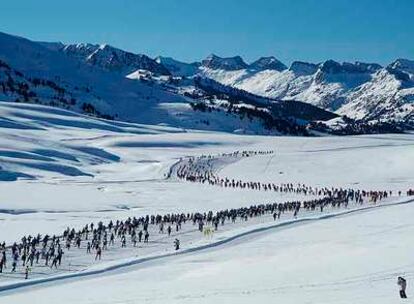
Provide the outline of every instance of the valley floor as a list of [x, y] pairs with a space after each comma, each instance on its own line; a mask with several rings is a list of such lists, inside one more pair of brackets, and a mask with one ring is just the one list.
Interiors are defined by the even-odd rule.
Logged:
[[[384, 205], [410, 201], [404, 192], [414, 186], [414, 134], [308, 138], [247, 136], [208, 132], [185, 131], [164, 126], [149, 126], [96, 120], [66, 111], [31, 105], [12, 105], [1, 103], [0, 112], [7, 120], [0, 120], [0, 238], [9, 244], [28, 234], [61, 233], [67, 226], [79, 228], [90, 222], [106, 221], [157, 213], [206, 211], [247, 206], [253, 204], [305, 200], [298, 194], [224, 188], [166, 178], [171, 166], [183, 157], [225, 153], [246, 150], [274, 150], [274, 154], [243, 158], [217, 168], [218, 175], [248, 181], [303, 184], [319, 187], [338, 187], [371, 190], [393, 191], [393, 196], [381, 203], [382, 207], [340, 216], [276, 228], [248, 235], [217, 247], [164, 258], [83, 279], [72, 279], [61, 284], [51, 284], [0, 293], [0, 303], [55, 303], [166, 303], [246, 303], [251, 301], [293, 303], [394, 303], [397, 299], [396, 277], [403, 274], [410, 281], [414, 273], [411, 243], [414, 204]], [[101, 263], [94, 264], [93, 258], [85, 255], [65, 257], [72, 265], [67, 264], [59, 272], [33, 273], [32, 280], [84, 270], [98, 269], [144, 257], [172, 252], [172, 241], [153, 231], [154, 238], [147, 248], [125, 253], [118, 249], [104, 257]], [[183, 248], [192, 248], [225, 239], [249, 231], [275, 224], [269, 216], [224, 228], [210, 239], [203, 238], [191, 225], [183, 228]], [[19, 276], [3, 274], [0, 278], [0, 285], [24, 281]], [[307, 214], [315, 218], [320, 214]], [[291, 216], [282, 221], [292, 221]]]

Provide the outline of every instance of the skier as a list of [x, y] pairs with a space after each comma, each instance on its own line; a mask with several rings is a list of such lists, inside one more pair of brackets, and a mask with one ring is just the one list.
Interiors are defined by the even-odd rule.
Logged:
[[[6, 257], [6, 251], [4, 250], [2, 253], [3, 267], [6, 268], [7, 268], [6, 265], [6, 260], [7, 262]], [[5, 249], [5, 244], [3, 242], [3, 246]]]
[[11, 272], [16, 272], [17, 262], [14, 258], [12, 265], [12, 269]]
[[406, 291], [405, 292], [406, 288], [406, 284], [407, 286], [406, 280], [402, 277], [398, 277], [397, 283], [400, 287], [400, 291], [399, 293], [401, 298], [407, 298]]
[[58, 262], [60, 267], [61, 264], [62, 258], [62, 257], [64, 253], [62, 249], [59, 249], [57, 256]]
[[175, 250], [179, 250], [180, 246], [180, 242], [179, 239], [175, 239], [174, 243], [175, 247]]
[[58, 256], [55, 256], [52, 261], [50, 268], [52, 269], [53, 267], [54, 266], [57, 270]]
[[48, 266], [48, 264], [50, 256], [49, 251], [47, 251], [45, 255], [45, 265]]
[[40, 255], [40, 251], [37, 251], [35, 255], [36, 257], [36, 264], [40, 263], [39, 262]]
[[25, 269], [25, 278], [27, 281], [29, 273], [30, 269], [28, 265], [27, 265]]
[[22, 267], [23, 266], [25, 266], [26, 262], [26, 256], [27, 258], [26, 251], [25, 249], [23, 252], [22, 258], [21, 256], [21, 259], [23, 263]]
[[102, 250], [101, 249], [99, 246], [97, 246], [95, 260], [101, 259]]
[[148, 243], [149, 239], [149, 235], [148, 231], [145, 231], [144, 242], [144, 243]]

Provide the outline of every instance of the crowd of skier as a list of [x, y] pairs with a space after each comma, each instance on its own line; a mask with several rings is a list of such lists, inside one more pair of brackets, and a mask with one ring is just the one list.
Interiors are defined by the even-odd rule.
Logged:
[[[269, 151], [239, 151], [232, 153], [217, 155], [204, 155], [197, 157], [190, 157], [187, 159], [182, 159], [176, 166], [176, 177], [186, 181], [218, 186], [226, 188], [242, 189], [246, 189], [264, 191], [270, 191], [282, 193], [292, 193], [294, 194], [330, 197], [335, 196], [346, 196], [355, 197], [358, 201], [364, 198], [368, 198], [375, 202], [385, 197], [392, 195], [392, 191], [373, 191], [323, 187], [314, 187], [300, 183], [296, 184], [290, 183], [283, 183], [279, 184], [254, 181], [245, 181], [224, 177], [220, 177], [214, 173], [215, 163], [229, 157], [234, 158], [250, 157], [256, 155], [265, 155], [272, 154], [275, 152], [271, 150]], [[408, 190], [407, 195], [414, 195], [414, 190]], [[398, 195], [402, 195], [401, 190]]]
[[[216, 230], [227, 223], [234, 223], [238, 221], [247, 221], [251, 218], [270, 214], [277, 221], [283, 214], [290, 213], [296, 218], [301, 210], [322, 212], [328, 208], [334, 208], [347, 207], [350, 202], [361, 204], [366, 201], [377, 201], [387, 197], [388, 192], [362, 192], [351, 190], [332, 189], [328, 196], [303, 202], [295, 201], [280, 203], [257, 204], [246, 207], [222, 210], [215, 212], [204, 212], [156, 215], [147, 215], [140, 217], [130, 217], [123, 221], [110, 221], [105, 224], [101, 222], [89, 224], [80, 229], [68, 228], [59, 236], [40, 235], [23, 237], [19, 243], [15, 243], [8, 248], [4, 242], [0, 247], [1, 254], [0, 267], [0, 272], [7, 267], [7, 260], [11, 260], [11, 272], [16, 272], [19, 262], [23, 268], [26, 279], [31, 268], [40, 264], [56, 269], [61, 265], [65, 250], [69, 250], [73, 247], [79, 250], [87, 250], [83, 253], [91, 255], [93, 260], [100, 260], [104, 252], [112, 247], [119, 247], [123, 248], [128, 246], [132, 248], [142, 243], [148, 243], [150, 239], [149, 226], [152, 226], [152, 230], [173, 237], [173, 231], [177, 232], [181, 230], [183, 225], [189, 223], [197, 228], [200, 232], [204, 232], [206, 227]], [[177, 251], [180, 247], [180, 240], [174, 239], [174, 246]]]
[[[213, 161], [220, 159], [215, 156], [203, 156], [198, 158], [191, 158], [177, 165], [176, 176], [185, 180], [218, 185], [224, 187], [256, 189], [265, 191], [290, 192], [305, 195], [311, 194], [317, 197], [306, 201], [277, 202], [262, 204], [255, 204], [245, 207], [205, 212], [159, 214], [136, 217], [129, 217], [125, 220], [110, 221], [106, 223], [101, 222], [88, 224], [80, 229], [70, 228], [65, 229], [61, 235], [40, 235], [23, 237], [20, 242], [8, 246], [3, 242], [0, 246], [1, 257], [0, 262], [0, 273], [11, 264], [10, 272], [14, 273], [19, 269], [28, 279], [31, 268], [40, 265], [54, 269], [58, 269], [65, 256], [65, 252], [72, 249], [81, 250], [82, 254], [91, 255], [91, 261], [100, 260], [107, 250], [114, 248], [132, 248], [145, 245], [150, 242], [151, 233], [157, 232], [171, 237], [171, 243], [176, 250], [180, 250], [180, 241], [176, 236], [185, 224], [194, 226], [203, 233], [219, 230], [221, 226], [239, 221], [247, 221], [252, 218], [267, 215], [275, 221], [289, 214], [296, 218], [301, 211], [323, 212], [328, 209], [346, 207], [351, 203], [356, 204], [362, 204], [368, 202], [376, 203], [393, 194], [391, 191], [370, 191], [338, 188], [316, 187], [288, 184], [277, 185], [270, 183], [236, 181], [228, 178], [219, 178], [213, 174]], [[233, 157], [249, 157], [255, 155], [266, 155], [274, 153], [273, 151], [242, 151], [228, 154], [221, 154], [220, 158]], [[406, 195], [414, 195], [414, 190], [408, 190]]]

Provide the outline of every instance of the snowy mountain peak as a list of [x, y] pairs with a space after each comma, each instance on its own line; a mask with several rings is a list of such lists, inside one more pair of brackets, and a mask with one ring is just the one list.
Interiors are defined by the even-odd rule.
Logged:
[[250, 64], [249, 68], [256, 70], [271, 70], [282, 71], [287, 69], [286, 65], [285, 65], [280, 61], [274, 57], [272, 56], [268, 56], [270, 57], [262, 57], [257, 60], [251, 64]]
[[406, 59], [400, 59], [402, 58], [398, 59], [389, 65], [388, 66], [387, 68], [390, 70], [396, 70], [402, 72], [404, 72], [410, 74], [411, 81], [412, 80], [414, 80], [414, 61]]
[[136, 54], [122, 50], [106, 44], [97, 45], [81, 43], [79, 44], [66, 45], [62, 50], [66, 54], [86, 62], [92, 65], [98, 66], [110, 71], [118, 72], [125, 75], [129, 74], [137, 70], [146, 70], [158, 75], [170, 75], [170, 72], [165, 67], [149, 57], [142, 54]]
[[99, 49], [104, 50], [107, 48], [113, 48], [107, 44], [100, 44], [99, 47]]
[[318, 65], [316, 64], [299, 61], [294, 61], [291, 65], [289, 69], [291, 71], [299, 75], [310, 75], [316, 73], [316, 72], [318, 69]]
[[226, 58], [220, 57], [214, 54], [211, 54], [202, 61], [202, 65], [205, 67], [213, 69], [219, 69], [228, 71], [245, 69], [249, 67], [248, 66], [243, 60], [240, 56], [228, 57]]
[[358, 68], [362, 71], [364, 72], [368, 72], [372, 73], [376, 72], [382, 68], [382, 66], [378, 64], [374, 63], [366, 63], [357, 61], [356, 63], [355, 61], [354, 67]]
[[382, 68], [381, 66], [377, 64], [358, 62], [352, 63], [346, 62], [342, 63], [342, 64], [333, 60], [328, 60], [320, 64], [320, 70], [325, 73], [332, 74], [349, 73], [353, 74], [364, 73], [373, 73]]
[[342, 66], [340, 63], [333, 60], [328, 60], [320, 64], [320, 70], [323, 72], [331, 74], [334, 74], [343, 72], [342, 67]]

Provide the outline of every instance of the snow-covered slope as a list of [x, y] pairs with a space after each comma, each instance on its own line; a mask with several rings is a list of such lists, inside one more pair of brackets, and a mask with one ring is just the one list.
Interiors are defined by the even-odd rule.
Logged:
[[388, 69], [384, 69], [374, 74], [372, 80], [362, 85], [348, 95], [345, 102], [337, 113], [356, 118], [391, 120], [405, 120], [413, 122], [414, 116], [414, 86], [412, 82], [406, 78], [400, 77], [394, 70]]
[[270, 69], [255, 71], [257, 70], [241, 69], [236, 71], [228, 72], [222, 69], [216, 69], [206, 68], [203, 72], [206, 76], [217, 80], [225, 84], [233, 86], [261, 95], [273, 98], [282, 99], [292, 99], [307, 102], [326, 109], [336, 110], [342, 104], [347, 92], [371, 79], [370, 69], [361, 67], [362, 64], [340, 64], [330, 60], [316, 66], [309, 64], [295, 62], [289, 69], [281, 70]]
[[[244, 118], [239, 115], [223, 111], [205, 112], [196, 111], [190, 104], [195, 101], [177, 90], [172, 90], [150, 79], [132, 79], [128, 78], [117, 70], [113, 71], [109, 67], [124, 69], [111, 60], [105, 61], [112, 56], [113, 49], [109, 47], [100, 47], [92, 45], [77, 45], [64, 47], [60, 44], [46, 43], [38, 43], [22, 38], [0, 33], [0, 101], [19, 101], [56, 106], [75, 111], [111, 119], [150, 124], [165, 124], [183, 128], [231, 132], [238, 131], [256, 134], [274, 134], [279, 132], [266, 129], [262, 120]], [[128, 62], [135, 64], [134, 59], [141, 58], [118, 50], [123, 56], [115, 56], [123, 60], [117, 62]], [[93, 64], [89, 64], [84, 57], [92, 51], [96, 51], [87, 56], [88, 60], [98, 60]], [[151, 58], [151, 62], [156, 66], [164, 67]], [[75, 53], [68, 54], [72, 49], [76, 49]], [[161, 76], [169, 80], [170, 76]]]
[[[153, 214], [218, 210], [268, 202], [282, 202], [306, 199], [302, 193], [289, 193], [215, 186], [164, 178], [174, 164], [187, 157], [205, 155], [220, 155], [237, 151], [276, 151], [233, 160], [214, 163], [219, 174], [229, 179], [277, 183], [302, 183], [315, 187], [336, 187], [394, 191], [388, 200], [375, 203], [366, 201], [362, 206], [352, 203], [346, 208], [333, 207], [323, 212], [301, 210], [296, 218], [288, 211], [276, 223], [271, 215], [221, 225], [211, 237], [203, 236], [189, 220], [178, 233], [174, 231], [170, 237], [158, 231], [157, 226], [150, 226], [150, 243], [133, 247], [128, 236], [127, 248], [122, 248], [119, 242], [105, 250], [101, 261], [95, 261], [93, 254], [86, 254], [86, 242], [82, 239], [82, 247], [66, 250], [61, 266], [56, 269], [44, 265], [44, 259], [34, 265], [26, 281], [20, 260], [17, 272], [11, 273], [11, 258], [0, 276], [0, 303], [34, 303], [61, 299], [62, 303], [122, 303], [139, 299], [162, 303], [166, 301], [194, 303], [194, 297], [204, 303], [271, 301], [276, 296], [292, 303], [330, 303], [341, 300], [345, 303], [366, 303], [366, 299], [378, 298], [378, 303], [389, 303], [397, 294], [394, 276], [412, 273], [412, 250], [406, 250], [412, 234], [413, 205], [408, 203], [410, 198], [397, 192], [412, 187], [414, 181], [412, 156], [414, 144], [413, 134], [339, 137], [283, 137], [249, 136], [210, 132], [184, 132], [179, 129], [102, 120], [55, 108], [17, 103], [0, 103], [0, 176], [19, 180], [12, 182], [0, 182], [0, 239], [10, 244], [28, 234], [58, 234], [67, 227], [82, 228], [85, 224], [121, 220]], [[33, 286], [37, 279], [52, 279], [59, 275], [73, 277], [69, 280]], [[176, 255], [172, 243], [175, 236], [181, 240], [183, 255]], [[1, 290], [14, 284], [32, 286], [14, 290]], [[92, 273], [97, 270], [111, 271], [104, 274]], [[360, 208], [371, 208], [364, 211], [351, 211]], [[78, 280], [88, 272], [91, 276]], [[155, 257], [151, 262], [145, 257]], [[367, 291], [367, 281], [372, 283]]]
[[[157, 111], [160, 116], [164, 111], [157, 109], [160, 102], [185, 102], [184, 98], [142, 83], [129, 80], [119, 74], [106, 71], [104, 69], [86, 64], [76, 59], [32, 41], [22, 38], [0, 33], [0, 59], [14, 70], [19, 72], [27, 80], [39, 79], [43, 81], [52, 81], [72, 94], [76, 96], [76, 104], [70, 107], [75, 110], [82, 110], [85, 104], [90, 104], [101, 113], [124, 120], [150, 122], [158, 117], [151, 112]], [[10, 100], [10, 91], [3, 92], [2, 99]], [[157, 121], [168, 123], [168, 119]], [[8, 72], [4, 71], [7, 77]]]

